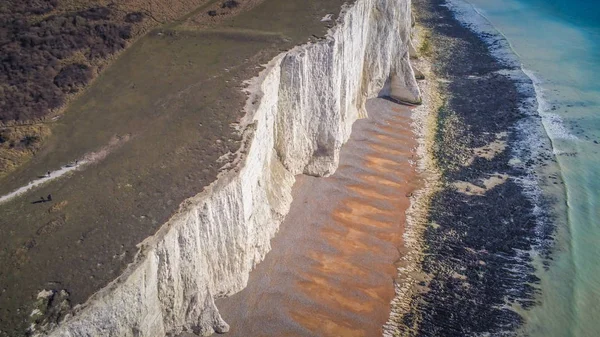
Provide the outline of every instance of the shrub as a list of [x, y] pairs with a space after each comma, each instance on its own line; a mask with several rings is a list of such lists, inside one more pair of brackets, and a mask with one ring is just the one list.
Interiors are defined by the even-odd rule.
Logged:
[[105, 7], [96, 7], [94, 8], [90, 8], [83, 11], [78, 12], [77, 15], [91, 21], [104, 20], [108, 20], [111, 13], [110, 9], [109, 9]]
[[92, 76], [92, 72], [89, 66], [82, 64], [74, 64], [63, 67], [53, 81], [56, 86], [60, 88], [63, 92], [72, 93], [76, 92], [90, 80]]
[[[95, 7], [76, 12], [50, 15], [40, 20], [32, 20], [32, 16], [42, 14], [49, 15], [57, 5], [57, 0], [0, 0], [0, 122], [17, 121], [24, 121], [42, 117], [63, 104], [67, 94], [77, 91], [88, 83], [92, 76], [92, 69], [83, 62], [106, 57], [124, 48], [132, 35], [130, 24], [110, 21], [112, 11], [106, 7]], [[82, 54], [85, 59], [75, 64], [68, 60], [78, 53]]]
[[222, 4], [221, 8], [227, 8], [232, 9], [238, 6], [240, 4], [237, 1], [233, 0], [227, 0]]
[[38, 142], [40, 137], [34, 136], [29, 135], [23, 138], [22, 138], [20, 142], [23, 146], [28, 147]]
[[142, 21], [144, 17], [144, 14], [141, 12], [131, 12], [133, 13], [128, 13], [125, 18], [125, 21], [129, 23], [137, 23]]

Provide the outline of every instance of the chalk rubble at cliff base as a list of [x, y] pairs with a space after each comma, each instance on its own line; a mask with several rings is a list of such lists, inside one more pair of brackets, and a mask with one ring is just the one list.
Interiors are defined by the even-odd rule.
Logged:
[[340, 148], [348, 138], [354, 121], [367, 116], [364, 107], [367, 98], [382, 94], [393, 94], [397, 100], [418, 104], [421, 99], [409, 58], [411, 23], [410, 0], [357, 0], [353, 5], [343, 8], [337, 24], [322, 41], [297, 47], [276, 57], [258, 77], [250, 81], [245, 121], [244, 145], [240, 151], [241, 161], [238, 169], [227, 172], [202, 193], [185, 201], [178, 212], [153, 236], [142, 243], [137, 257], [124, 274], [78, 308], [48, 335], [55, 336], [152, 336], [175, 335], [183, 331], [191, 331], [205, 335], [215, 332], [226, 332], [229, 327], [221, 318], [213, 300], [215, 296], [226, 296], [240, 291], [247, 283], [250, 270], [263, 259], [270, 248], [270, 241], [289, 209], [294, 176], [301, 173], [322, 176], [332, 174], [337, 167]]

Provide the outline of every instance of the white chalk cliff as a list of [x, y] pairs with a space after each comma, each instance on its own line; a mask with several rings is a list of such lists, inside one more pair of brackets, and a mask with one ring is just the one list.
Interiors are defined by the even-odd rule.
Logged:
[[297, 174], [326, 175], [333, 173], [337, 167], [340, 148], [348, 138], [354, 121], [366, 115], [364, 107], [367, 98], [378, 95], [390, 77], [395, 76], [395, 87], [401, 89], [401, 100], [419, 102], [420, 96], [409, 61], [409, 44], [411, 24], [410, 0], [358, 0], [343, 9], [337, 24], [322, 41], [297, 47], [276, 57], [260, 75], [251, 81], [247, 107], [245, 139], [237, 168], [227, 172], [202, 193], [185, 201], [177, 213], [153, 236], [144, 241], [136, 259], [120, 277], [79, 307], [52, 332], [50, 336], [157, 336], [174, 335], [185, 330], [208, 334], [227, 331], [228, 326], [221, 318], [213, 300], [217, 296], [231, 295], [244, 288], [253, 267], [262, 260], [270, 248], [270, 240], [275, 234], [291, 203], [291, 189]]

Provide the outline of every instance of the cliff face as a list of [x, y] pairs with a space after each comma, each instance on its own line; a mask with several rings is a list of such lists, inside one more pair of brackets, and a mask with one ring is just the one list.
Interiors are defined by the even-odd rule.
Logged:
[[418, 102], [420, 97], [408, 56], [411, 23], [410, 0], [358, 0], [344, 9], [337, 24], [322, 41], [297, 47], [276, 57], [261, 74], [250, 83], [245, 124], [245, 145], [240, 151], [240, 162], [237, 168], [222, 175], [217, 182], [198, 195], [187, 200], [176, 214], [152, 237], [143, 242], [136, 260], [121, 277], [95, 295], [52, 332], [51, 336], [162, 336], [187, 330], [207, 334], [226, 331], [229, 327], [221, 318], [213, 300], [215, 296], [226, 296], [241, 290], [246, 285], [250, 271], [270, 250], [270, 240], [275, 234], [291, 203], [291, 190], [296, 174], [327, 175], [336, 170], [340, 147], [348, 139], [353, 121], [366, 116], [364, 105], [367, 98], [378, 94], [391, 76], [395, 76], [396, 85], [404, 85], [404, 100]]

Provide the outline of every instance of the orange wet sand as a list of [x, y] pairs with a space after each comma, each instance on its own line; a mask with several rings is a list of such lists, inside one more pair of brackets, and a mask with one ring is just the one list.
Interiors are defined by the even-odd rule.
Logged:
[[232, 297], [218, 300], [217, 304], [224, 319], [231, 325], [229, 336], [381, 336], [382, 326], [388, 318], [390, 302], [394, 295], [394, 279], [397, 273], [395, 263], [403, 250], [402, 236], [405, 222], [405, 212], [409, 205], [408, 196], [416, 186], [416, 171], [409, 161], [414, 157], [416, 142], [410, 127], [410, 109], [382, 99], [373, 99], [367, 103], [370, 118], [356, 122], [350, 139], [341, 152], [339, 169], [332, 176], [325, 178], [299, 176], [293, 192], [294, 199], [289, 213], [272, 243], [272, 250], [251, 274], [247, 288]]

